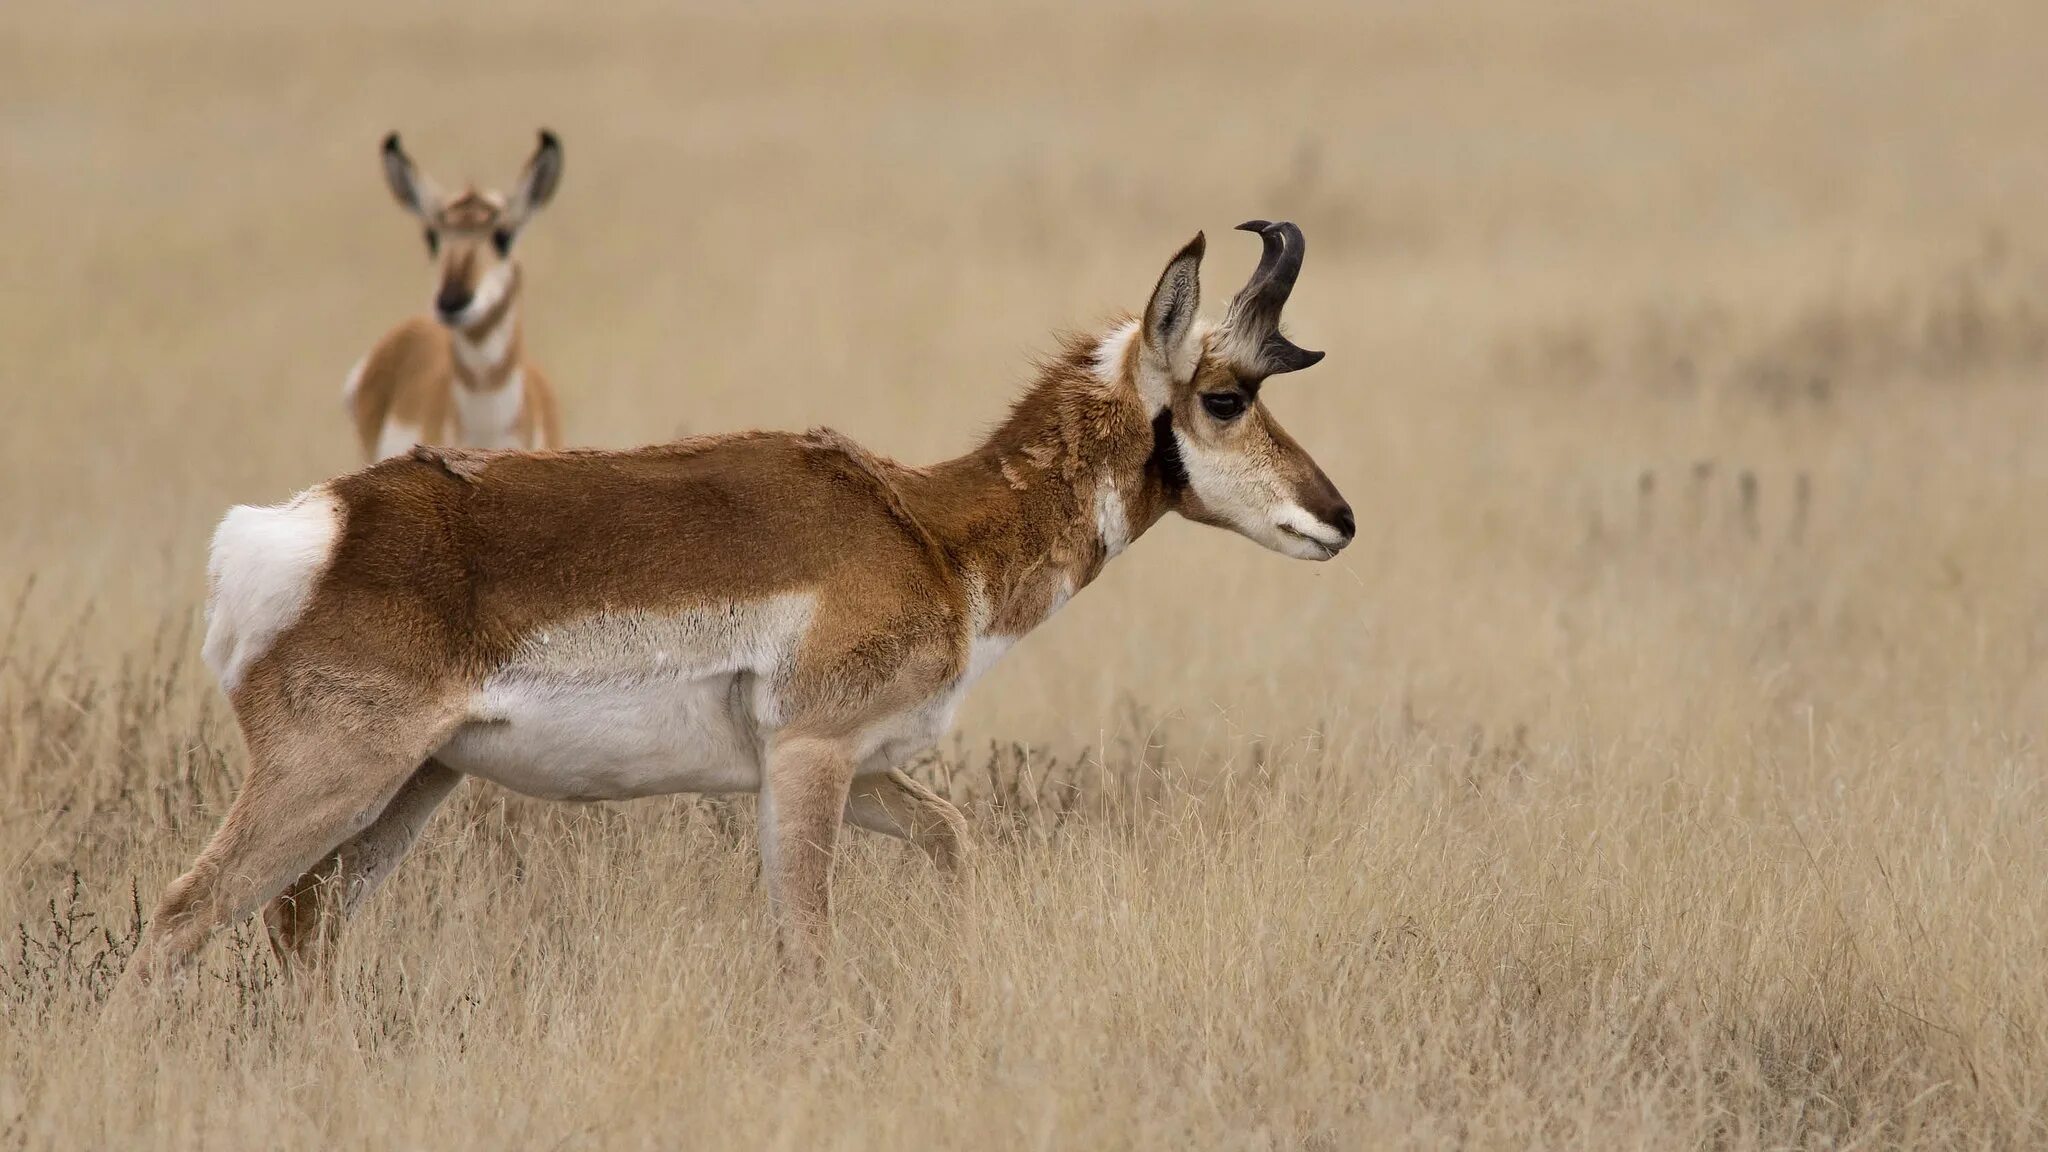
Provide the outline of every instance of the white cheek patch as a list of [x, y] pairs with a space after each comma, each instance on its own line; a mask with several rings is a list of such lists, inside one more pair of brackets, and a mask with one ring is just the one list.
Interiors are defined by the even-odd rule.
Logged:
[[1243, 454], [1205, 450], [1175, 432], [1192, 492], [1214, 519], [1269, 549], [1299, 558], [1327, 559], [1349, 541], [1340, 531], [1316, 518], [1294, 501], [1290, 488], [1276, 475], [1257, 466], [1254, 459]]
[[487, 271], [475, 291], [469, 304], [456, 319], [454, 327], [462, 327], [487, 314], [501, 302], [509, 288], [513, 273], [513, 265], [509, 262], [500, 262]]
[[324, 488], [313, 488], [278, 507], [236, 506], [229, 511], [215, 532], [209, 554], [209, 595], [203, 657], [226, 693], [234, 694], [250, 666], [269, 650], [278, 636], [296, 622], [329, 564], [341, 531], [343, 512], [338, 500]]
[[1249, 533], [1257, 533], [1271, 523], [1282, 502], [1277, 496], [1270, 478], [1258, 474], [1241, 454], [1216, 451], [1194, 443], [1175, 429], [1174, 435], [1190, 488], [1205, 507], [1240, 530]]

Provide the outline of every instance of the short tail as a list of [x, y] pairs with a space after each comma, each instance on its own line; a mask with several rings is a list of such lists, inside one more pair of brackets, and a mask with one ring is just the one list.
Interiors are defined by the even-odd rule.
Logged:
[[229, 510], [214, 533], [208, 563], [209, 593], [203, 657], [225, 691], [232, 695], [249, 669], [299, 617], [330, 561], [341, 531], [341, 504], [324, 486], [306, 490], [285, 504], [271, 507], [237, 506]]

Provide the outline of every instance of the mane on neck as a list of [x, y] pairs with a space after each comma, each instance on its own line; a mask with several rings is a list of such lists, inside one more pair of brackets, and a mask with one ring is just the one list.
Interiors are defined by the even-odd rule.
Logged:
[[1065, 480], [1088, 468], [1102, 452], [1131, 437], [1130, 418], [1143, 420], [1145, 413], [1126, 375], [1124, 363], [1135, 341], [1136, 321], [1120, 316], [1100, 334], [1063, 334], [1057, 353], [1039, 362], [1033, 383], [1013, 403], [1007, 415], [971, 455], [1022, 459]]
[[1099, 573], [1104, 563], [1163, 515], [1170, 498], [1153, 465], [1154, 433], [1150, 417], [1125, 367], [1136, 325], [1126, 319], [1095, 335], [1065, 337], [1056, 353], [1039, 364], [1035, 380], [981, 444], [965, 455], [928, 468], [910, 470], [901, 488], [906, 502], [958, 565], [985, 591], [990, 629], [1009, 636], [1028, 631]]

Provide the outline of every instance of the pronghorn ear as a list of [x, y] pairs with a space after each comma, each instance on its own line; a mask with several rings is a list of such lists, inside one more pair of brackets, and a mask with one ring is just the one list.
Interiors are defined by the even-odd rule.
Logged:
[[521, 226], [530, 215], [546, 205], [554, 196], [560, 181], [563, 164], [562, 150], [558, 138], [548, 129], [540, 129], [537, 149], [526, 165], [505, 211], [505, 215], [514, 228]]
[[382, 165], [390, 191], [401, 206], [423, 219], [431, 220], [438, 210], [442, 199], [440, 191], [430, 178], [421, 173], [401, 145], [399, 134], [393, 131], [384, 138], [381, 150]]
[[1183, 379], [1193, 367], [1187, 360], [1188, 342], [1200, 305], [1199, 269], [1206, 247], [1205, 234], [1199, 233], [1168, 262], [1145, 310], [1142, 331], [1144, 345], [1163, 359], [1176, 381]]

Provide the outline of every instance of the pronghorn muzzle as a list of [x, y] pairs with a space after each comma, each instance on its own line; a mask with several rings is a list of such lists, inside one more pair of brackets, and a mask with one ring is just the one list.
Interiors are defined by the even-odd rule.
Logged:
[[1305, 245], [1301, 229], [1288, 222], [1251, 221], [1239, 227], [1261, 236], [1262, 256], [1246, 285], [1233, 297], [1225, 320], [1207, 342], [1208, 357], [1196, 370], [1174, 432], [1177, 452], [1189, 482], [1181, 511], [1196, 520], [1228, 527], [1276, 551], [1302, 559], [1328, 560], [1349, 544], [1357, 532], [1354, 512], [1312, 457], [1286, 431], [1261, 400], [1261, 386], [1270, 376], [1302, 370], [1323, 360], [1323, 353], [1298, 347], [1281, 332], [1281, 316], [1302, 267]]

